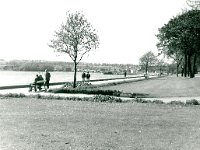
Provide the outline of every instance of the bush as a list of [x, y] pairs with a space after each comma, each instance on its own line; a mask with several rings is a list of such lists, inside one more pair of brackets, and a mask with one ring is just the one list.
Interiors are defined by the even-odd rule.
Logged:
[[17, 94], [19, 93], [9, 93], [7, 94], [1, 95], [1, 97], [7, 98], [7, 97], [20, 98], [26, 97], [26, 95], [22, 93]]
[[[77, 88], [81, 88], [79, 87], [83, 88], [94, 87], [96, 87], [91, 84], [92, 83], [84, 82], [84, 83], [81, 81], [77, 81], [76, 84]], [[63, 86], [63, 88], [72, 88], [73, 86], [73, 82], [66, 82]]]
[[164, 102], [160, 100], [153, 100], [152, 103], [160, 104], [164, 104]]
[[97, 95], [93, 97], [93, 101], [96, 102], [112, 102], [110, 103], [115, 102], [122, 102], [122, 99], [113, 97], [112, 96], [104, 95], [105, 96], [101, 95]]
[[151, 101], [140, 98], [136, 98], [134, 101], [138, 103], [151, 103]]
[[181, 101], [172, 101], [167, 104], [178, 105], [185, 105], [185, 103]]
[[148, 94], [140, 93], [130, 93], [130, 98], [143, 98], [148, 97]]
[[62, 97], [58, 95], [43, 95], [39, 94], [35, 95], [31, 95], [27, 96], [21, 93], [20, 94], [14, 93], [8, 93], [10, 94], [0, 95], [0, 97], [5, 98], [11, 97], [14, 98], [20, 98], [27, 97], [40, 99], [55, 100], [66, 100], [79, 101], [83, 101], [100, 102], [111, 102], [109, 103], [116, 102], [121, 103], [122, 101], [122, 99], [107, 95], [98, 95], [91, 97]]
[[50, 92], [55, 93], [75, 93], [73, 94], [78, 93], [85, 94], [104, 95], [116, 96], [120, 96], [121, 92], [116, 90], [101, 90], [97, 89], [85, 88], [60, 88], [58, 89], [54, 89]]
[[191, 105], [200, 105], [199, 101], [195, 99], [191, 99], [193, 100], [188, 100], [187, 99], [186, 104]]
[[43, 96], [39, 94], [35, 95], [32, 95], [32, 98], [44, 99], [65, 100], [80, 101], [84, 101], [99, 102], [121, 102], [123, 101], [119, 98], [116, 98], [111, 96], [105, 95], [107, 96], [103, 95], [97, 95], [93, 97], [69, 97], [53, 96], [54, 95]]

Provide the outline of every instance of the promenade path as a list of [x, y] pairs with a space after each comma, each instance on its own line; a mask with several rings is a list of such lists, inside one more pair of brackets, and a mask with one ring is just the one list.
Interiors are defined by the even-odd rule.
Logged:
[[[48, 92], [28, 92], [29, 88], [25, 87], [27, 88], [20, 88], [6, 89], [2, 89], [0, 90], [0, 94], [5, 94], [14, 93], [18, 94], [22, 93], [28, 96], [29, 95], [38, 95], [36, 94], [45, 95], [51, 95], [67, 97], [75, 97], [73, 96], [80, 97], [91, 97], [95, 95], [82, 94], [78, 94], [62, 93], [56, 93], [56, 94]], [[90, 83], [93, 85], [101, 85], [111, 83], [121, 83], [135, 81], [142, 80], [146, 79], [143, 77], [139, 77], [135, 78], [128, 78], [112, 79], [109, 80], [105, 79], [107, 80], [91, 81]], [[50, 89], [62, 87], [64, 85], [52, 85], [54, 86], [50, 86]], [[153, 77], [152, 77], [150, 78], [155, 78]]]
[[[95, 95], [81, 94], [77, 94], [63, 93], [59, 93], [41, 92], [29, 92], [27, 87], [25, 88], [20, 88], [10, 89], [6, 89], [0, 90], [0, 94], [5, 94], [14, 93], [18, 94], [22, 93], [26, 95], [26, 96], [33, 95], [38, 95], [38, 94], [46, 96], [51, 95], [55, 96], [68, 97], [92, 97]], [[123, 78], [111, 80], [93, 81], [90, 83], [93, 85], [101, 85], [111, 83], [119, 83], [130, 82], [134, 81], [145, 80], [145, 78], [143, 77], [139, 77], [135, 78]], [[179, 101], [186, 102], [188, 100], [195, 99], [200, 101], [200, 96], [194, 96], [190, 97], [171, 97], [149, 98], [142, 98], [146, 100], [152, 100], [150, 101], [156, 100], [160, 100], [166, 103], [170, 102], [171, 101]], [[134, 98], [120, 97], [123, 100], [130, 100], [128, 101], [134, 100]], [[54, 85], [49, 88], [58, 88], [62, 86], [63, 85]], [[156, 76], [152, 76], [149, 78], [156, 78]]]

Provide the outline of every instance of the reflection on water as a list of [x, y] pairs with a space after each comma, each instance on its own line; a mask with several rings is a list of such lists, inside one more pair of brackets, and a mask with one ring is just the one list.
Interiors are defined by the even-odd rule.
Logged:
[[[35, 75], [40, 73], [43, 77], [44, 76], [44, 72], [36, 72], [18, 71], [0, 71], [0, 86], [15, 85], [16, 85], [28, 84], [34, 81]], [[50, 72], [51, 74], [51, 78], [50, 82], [58, 82], [73, 81], [74, 72]], [[91, 80], [97, 79], [112, 78], [118, 77], [119, 78], [124, 76], [122, 75], [106, 75], [99, 73], [90, 73], [91, 75]], [[80, 81], [81, 79], [81, 72], [77, 72], [77, 81]]]

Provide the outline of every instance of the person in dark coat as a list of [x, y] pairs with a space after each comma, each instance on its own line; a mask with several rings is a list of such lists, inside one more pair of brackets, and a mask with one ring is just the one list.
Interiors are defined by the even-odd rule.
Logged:
[[90, 73], [88, 71], [86, 75], [87, 82], [91, 81], [90, 80]]
[[82, 74], [82, 80], [84, 84], [85, 81], [86, 75], [84, 71]]
[[41, 74], [38, 76], [38, 79], [39, 83], [37, 85], [39, 90], [41, 90], [43, 85], [45, 84], [44, 79]]
[[45, 85], [47, 88], [48, 90], [49, 88], [49, 84], [51, 76], [51, 75], [46, 68], [45, 73]]
[[33, 91], [32, 90], [33, 87], [35, 92], [37, 91], [37, 87], [38, 87], [37, 83], [40, 79], [38, 74], [37, 73], [33, 83], [30, 84], [29, 92]]
[[125, 79], [126, 78], [127, 72], [125, 70], [124, 75]]

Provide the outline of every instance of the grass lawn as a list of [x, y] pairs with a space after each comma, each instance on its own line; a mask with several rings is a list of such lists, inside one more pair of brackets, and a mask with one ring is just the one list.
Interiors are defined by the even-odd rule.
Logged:
[[8, 99], [0, 99], [0, 150], [65, 150], [69, 149], [76, 150], [109, 150], [113, 149], [122, 150], [170, 150], [174, 149], [179, 150], [199, 150], [200, 144], [200, 106], [179, 106], [163, 104], [164, 105], [154, 104], [126, 103], [102, 103], [75, 101], [53, 100], [45, 100], [26, 98], [10, 98]]
[[146, 97], [176, 97], [189, 96], [187, 97], [194, 96], [200, 96], [200, 77], [192, 78], [193, 79], [187, 78], [177, 77], [173, 76], [170, 76], [166, 77], [158, 78], [146, 80], [135, 82], [128, 83], [111, 86], [106, 86], [99, 89], [110, 90], [118, 90], [122, 91], [126, 93], [142, 93], [146, 95], [148, 96]]

